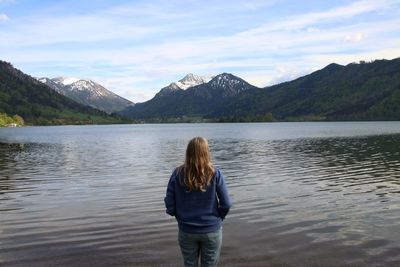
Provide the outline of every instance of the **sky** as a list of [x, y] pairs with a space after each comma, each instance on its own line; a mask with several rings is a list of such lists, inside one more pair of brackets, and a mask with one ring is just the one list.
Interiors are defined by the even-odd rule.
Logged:
[[400, 58], [400, 0], [319, 1], [279, 0], [216, 0], [212, 1], [172, 0], [117, 1], [93, 0], [66, 1], [60, 0], [0, 0], [0, 60], [10, 62], [17, 68], [34, 77], [49, 77], [68, 76], [94, 80], [108, 89], [136, 103], [151, 99], [161, 88], [184, 77], [188, 73], [206, 76], [213, 76], [225, 72], [234, 74], [254, 85], [263, 87], [294, 79], [322, 68], [331, 63], [348, 64], [353, 62]]

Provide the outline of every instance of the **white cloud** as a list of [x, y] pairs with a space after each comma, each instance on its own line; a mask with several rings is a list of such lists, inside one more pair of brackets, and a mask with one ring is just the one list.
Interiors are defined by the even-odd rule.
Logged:
[[320, 32], [320, 29], [313, 27], [308, 27], [306, 30], [307, 32], [312, 33], [316, 32]]
[[147, 89], [147, 90], [139, 88], [137, 84], [141, 82], [146, 82], [151, 81], [151, 78], [146, 76], [119, 76], [105, 77], [101, 76], [97, 77], [93, 77], [89, 78], [100, 84], [109, 90], [131, 101], [136, 103], [138, 102], [142, 102], [149, 99], [153, 97], [155, 92], [152, 90]]
[[150, 18], [154, 20], [158, 19], [162, 20], [173, 19], [181, 19], [190, 17], [192, 11], [188, 10], [184, 13], [169, 9], [168, 11], [164, 10], [165, 6], [157, 4], [145, 3], [141, 5], [119, 5], [103, 11], [105, 15], [115, 17], [113, 16], [120, 17], [145, 17]]
[[362, 60], [365, 61], [371, 61], [379, 59], [390, 59], [399, 58], [400, 56], [400, 42], [398, 42], [397, 47], [390, 48], [377, 50], [373, 51], [363, 52], [351, 54], [323, 55], [324, 54], [314, 55], [310, 55], [308, 58], [309, 60], [321, 65], [322, 67], [327, 62], [334, 62], [339, 64], [346, 65], [353, 62], [358, 62]]
[[6, 14], [2, 13], [0, 13], [0, 21], [4, 21], [9, 20], [9, 18]]
[[62, 44], [67, 42], [74, 43], [89, 43], [118, 40], [124, 39], [133, 42], [137, 41], [146, 36], [158, 34], [164, 31], [164, 27], [151, 25], [149, 26], [142, 26], [125, 23], [119, 17], [107, 17], [101, 14], [95, 15], [79, 15], [59, 17], [37, 17], [22, 19], [12, 28], [0, 31], [0, 39], [5, 40], [6, 44], [22, 48], [32, 46]]
[[267, 33], [278, 32], [288, 32], [295, 33], [303, 29], [309, 32], [320, 32], [319, 25], [328, 22], [341, 22], [345, 19], [349, 19], [355, 16], [376, 11], [386, 10], [388, 8], [393, 5], [393, 1], [386, 0], [378, 1], [363, 0], [345, 6], [333, 8], [326, 11], [316, 12], [292, 16], [283, 18], [277, 22], [264, 24], [253, 29], [238, 34], [245, 39], [248, 36], [262, 35]]
[[251, 11], [255, 11], [260, 8], [264, 7], [272, 6], [278, 2], [278, 0], [271, 0], [267, 1], [263, 0], [255, 0], [249, 1], [251, 0], [246, 0], [246, 1], [239, 3], [234, 2], [236, 3], [234, 4], [238, 6], [238, 8], [247, 10]]
[[[215, 74], [225, 71], [230, 71], [255, 85], [263, 87], [298, 77], [333, 62], [344, 64], [354, 61], [398, 57], [400, 53], [396, 47], [400, 47], [398, 42], [400, 19], [385, 16], [372, 20], [349, 20], [353, 17], [390, 8], [394, 1], [359, 1], [343, 6], [324, 11], [285, 17], [278, 21], [267, 22], [249, 29], [243, 29], [239, 32], [227, 31], [223, 35], [169, 36], [175, 29], [168, 23], [169, 19], [185, 19], [189, 13], [165, 12], [161, 9], [146, 5], [138, 9], [126, 6], [87, 15], [40, 18], [26, 18], [7, 30], [0, 28], [0, 47], [0, 51], [7, 51], [6, 60], [16, 63], [42, 64], [44, 62], [49, 66], [74, 64], [70, 68], [85, 74], [86, 70], [104, 75], [82, 74], [102, 84], [107, 88], [135, 102], [143, 101], [149, 99], [162, 87], [189, 72], [205, 75]], [[157, 23], [153, 24], [137, 24], [128, 17], [144, 16], [152, 16]], [[112, 45], [97, 45], [102, 42], [123, 43], [129, 44], [116, 47]], [[60, 44], [69, 42], [75, 44], [75, 49]], [[254, 6], [250, 3], [247, 9], [251, 10]], [[263, 3], [254, 1], [255, 6]]]
[[361, 32], [356, 32], [358, 33], [350, 34], [346, 35], [344, 38], [344, 40], [349, 42], [356, 43], [357, 43], [366, 38], [368, 36], [365, 33]]

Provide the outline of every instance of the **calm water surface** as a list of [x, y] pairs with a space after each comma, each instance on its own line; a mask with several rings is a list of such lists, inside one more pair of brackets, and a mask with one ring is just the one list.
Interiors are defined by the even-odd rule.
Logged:
[[224, 173], [234, 205], [224, 224], [224, 242], [220, 266], [400, 266], [400, 122], [351, 122], [343, 123], [203, 124], [184, 124], [38, 127], [0, 129], [0, 266], [181, 266], [181, 258], [177, 242], [177, 227], [174, 219], [165, 214], [163, 200], [166, 185], [173, 168], [182, 163], [187, 141], [194, 136], [203, 136], [209, 139], [214, 162]]

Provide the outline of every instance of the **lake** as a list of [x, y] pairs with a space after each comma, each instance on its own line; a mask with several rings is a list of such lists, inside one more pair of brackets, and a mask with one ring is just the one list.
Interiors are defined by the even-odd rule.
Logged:
[[224, 223], [224, 237], [220, 266], [400, 266], [400, 122], [312, 122], [306, 123], [170, 124], [0, 128], [0, 266], [182, 266], [177, 240], [177, 225], [174, 219], [166, 214], [163, 201], [168, 180], [174, 168], [182, 163], [188, 140], [196, 136], [205, 136], [209, 141], [214, 164], [220, 168], [225, 177], [233, 206]]

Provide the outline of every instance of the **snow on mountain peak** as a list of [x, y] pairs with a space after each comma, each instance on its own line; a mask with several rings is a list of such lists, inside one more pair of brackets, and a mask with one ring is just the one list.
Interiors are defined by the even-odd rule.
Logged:
[[190, 73], [183, 78], [177, 82], [173, 83], [176, 85], [180, 88], [182, 89], [186, 89], [194, 86], [209, 82], [211, 79], [212, 78], [200, 76]]
[[128, 106], [133, 104], [132, 102], [119, 96], [103, 87], [103, 86], [91, 80], [87, 80], [70, 77], [58, 77], [50, 79], [44, 77], [42, 78], [38, 78], [39, 81], [45, 84], [59, 93], [81, 104], [90, 106], [109, 113], [116, 112], [121, 110]]
[[93, 98], [94, 97], [104, 97], [112, 95], [113, 93], [105, 89], [105, 88], [91, 80], [79, 80], [75, 82], [69, 85], [69, 86], [71, 90], [92, 92], [91, 93]]
[[65, 85], [69, 85], [76, 82], [80, 80], [79, 78], [71, 77], [55, 77], [57, 78], [53, 78], [52, 80], [57, 83]]
[[202, 79], [203, 78], [199, 76], [191, 73], [188, 74], [182, 79], [178, 81], [182, 82], [197, 81], [201, 81]]
[[40, 77], [42, 78], [36, 78], [37, 80], [43, 83], [45, 83], [51, 79], [44, 77]]
[[242, 80], [235, 76], [231, 74], [225, 73], [223, 73], [219, 75], [215, 77], [214, 77], [211, 83], [211, 86], [216, 87], [232, 87], [239, 84], [243, 84], [244, 83]]

